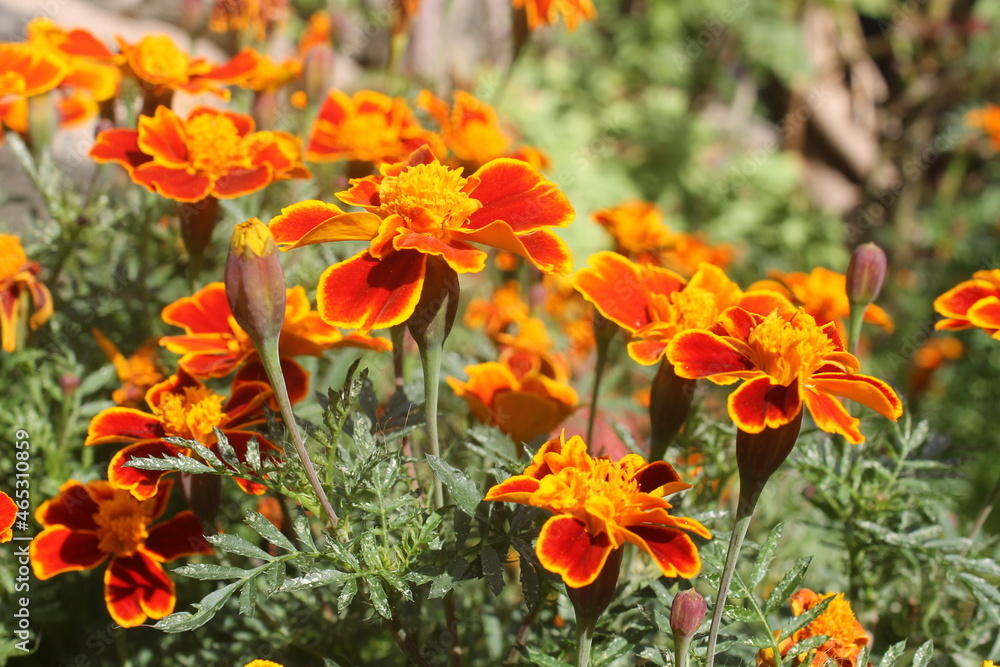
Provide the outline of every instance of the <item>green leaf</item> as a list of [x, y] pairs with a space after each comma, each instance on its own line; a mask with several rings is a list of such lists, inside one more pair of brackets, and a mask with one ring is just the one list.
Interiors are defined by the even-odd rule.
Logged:
[[338, 614], [343, 615], [346, 610], [358, 592], [358, 584], [356, 578], [351, 578], [346, 581], [341, 590], [338, 596], [337, 604]]
[[790, 596], [794, 590], [798, 587], [808, 568], [811, 562], [811, 557], [799, 558], [791, 569], [778, 583], [772, 591], [768, 599], [765, 604], [764, 613], [769, 614], [777, 610]]
[[249, 468], [255, 471], [259, 471], [262, 465], [260, 454], [259, 442], [257, 438], [253, 437], [247, 443], [245, 456], [246, 464]]
[[483, 500], [483, 495], [473, 481], [461, 471], [447, 463], [440, 456], [427, 455], [428, 462], [437, 476], [448, 489], [460, 509], [470, 516], [475, 516], [479, 503]]
[[756, 648], [771, 648], [773, 645], [773, 637], [758, 635], [753, 635], [748, 637], [743, 637], [739, 639], [739, 643]]
[[595, 651], [592, 657], [592, 661], [595, 667], [607, 667], [620, 658], [630, 654], [634, 646], [621, 636], [615, 636], [612, 640], [602, 647], [599, 651]]
[[246, 583], [241, 590], [239, 600], [239, 611], [241, 615], [253, 618], [255, 612], [258, 594], [256, 578], [250, 578]]
[[738, 604], [733, 603], [726, 606], [724, 614], [733, 620], [751, 624], [759, 623], [759, 618], [754, 611]]
[[197, 610], [194, 614], [187, 612], [180, 612], [172, 614], [158, 621], [153, 627], [166, 633], [178, 633], [195, 629], [207, 623], [239, 588], [245, 583], [241, 580], [214, 591], [203, 598], [200, 603], [193, 605]]
[[246, 577], [251, 571], [245, 570], [237, 567], [225, 566], [214, 564], [190, 564], [173, 569], [172, 572], [183, 576], [200, 580], [209, 580], [240, 579]]
[[392, 619], [392, 611], [388, 601], [388, 598], [378, 578], [374, 576], [365, 576], [364, 578], [368, 593], [368, 598], [378, 612], [383, 618]]
[[880, 663], [879, 662], [879, 667], [892, 667], [903, 653], [906, 645], [906, 639], [889, 647], [884, 654]]
[[933, 657], [933, 640], [929, 640], [922, 644], [915, 653], [910, 667], [926, 667]]
[[527, 652], [529, 657], [536, 666], [543, 667], [574, 667], [571, 664], [555, 658], [548, 656], [532, 646], [527, 646]]
[[433, 599], [442, 597], [448, 592], [453, 589], [456, 584], [463, 579], [463, 576], [469, 567], [469, 563], [460, 558], [452, 562], [448, 570], [434, 578], [428, 595], [429, 599]]
[[238, 536], [233, 534], [218, 534], [205, 537], [209, 542], [227, 553], [232, 553], [251, 558], [255, 558], [268, 561], [272, 561], [273, 557], [269, 554]]
[[830, 604], [835, 598], [830, 597], [823, 600], [807, 611], [789, 620], [782, 630], [778, 640], [779, 642], [789, 638], [797, 631], [812, 622], [825, 611]]
[[230, 472], [226, 466], [216, 455], [212, 450], [201, 443], [193, 440], [186, 440], [181, 438], [169, 437], [165, 437], [164, 440], [172, 444], [183, 447], [192, 449], [205, 463], [213, 468], [217, 472]]
[[308, 517], [302, 514], [293, 519], [293, 528], [298, 539], [307, 549], [313, 552], [319, 552], [313, 538], [310, 523]]
[[[350, 574], [333, 569], [318, 570], [298, 577], [285, 580], [278, 590], [278, 592], [288, 592], [314, 588], [334, 584], [345, 582], [353, 582], [357, 575]], [[357, 588], [356, 583], [354, 587], [356, 592]]]
[[245, 523], [265, 540], [274, 545], [289, 552], [295, 553], [297, 551], [295, 547], [287, 537], [264, 516], [252, 510], [247, 510], [245, 519]]
[[138, 469], [158, 471], [175, 471], [192, 474], [216, 474], [215, 470], [192, 457], [179, 455], [177, 456], [155, 457], [143, 457], [131, 459], [124, 463], [124, 466]]
[[494, 596], [499, 596], [503, 590], [504, 586], [504, 579], [502, 571], [502, 565], [500, 557], [495, 548], [489, 545], [484, 543], [480, 551], [483, 573], [489, 588]]
[[279, 560], [265, 570], [267, 581], [268, 591], [273, 592], [279, 590], [284, 584], [286, 576], [286, 563]]
[[829, 639], [827, 635], [815, 635], [796, 643], [790, 647], [786, 657], [791, 658], [807, 653], [817, 648]]
[[240, 464], [235, 450], [229, 442], [227, 437], [218, 427], [213, 427], [213, 431], [217, 439], [217, 448], [223, 461], [233, 468], [238, 468]]
[[861, 648], [856, 664], [865, 667], [869, 664], [870, 660], [870, 644], [866, 644]]
[[784, 522], [778, 522], [770, 532], [761, 547], [759, 551], [750, 574], [750, 588], [752, 589], [759, 585], [766, 575], [769, 567], [775, 556], [777, 548], [780, 542], [784, 526]]

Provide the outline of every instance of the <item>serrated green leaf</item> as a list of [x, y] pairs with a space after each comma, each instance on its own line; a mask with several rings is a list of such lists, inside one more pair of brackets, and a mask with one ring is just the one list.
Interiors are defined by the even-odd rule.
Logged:
[[337, 604], [338, 614], [343, 615], [346, 610], [358, 592], [358, 584], [356, 578], [351, 578], [345, 582], [338, 596]]
[[595, 651], [592, 660], [595, 667], [607, 667], [617, 660], [631, 653], [634, 645], [629, 643], [624, 637], [619, 636], [615, 636], [611, 641], [600, 647], [600, 651]]
[[374, 576], [365, 576], [364, 578], [368, 594], [368, 599], [383, 618], [392, 619], [392, 611], [388, 601], [388, 598], [378, 578]]
[[814, 607], [795, 617], [789, 620], [784, 627], [778, 640], [779, 642], [789, 638], [797, 631], [815, 620], [818, 616], [822, 614], [835, 598], [833, 597], [828, 597], [815, 605]]
[[427, 460], [436, 475], [448, 489], [459, 508], [469, 516], [475, 516], [479, 503], [483, 500], [483, 495], [474, 482], [461, 471], [452, 466], [439, 456], [427, 455]]
[[144, 470], [161, 471], [175, 471], [192, 474], [215, 474], [215, 470], [192, 457], [180, 455], [176, 456], [156, 457], [141, 457], [128, 460], [123, 466]]
[[526, 647], [529, 658], [533, 661], [534, 664], [540, 667], [573, 667], [571, 664], [549, 656], [534, 648], [534, 647], [530, 646]]
[[[772, 646], [773, 638], [759, 635], [753, 635], [748, 637], [743, 637], [739, 639], [739, 643], [756, 648], [769, 648]], [[721, 653], [721, 649], [717, 649], [717, 650]]]
[[774, 526], [761, 546], [751, 572], [748, 586], [752, 589], [761, 583], [766, 575], [769, 567], [773, 560], [780, 542], [784, 526], [784, 522], [780, 522]]
[[932, 640], [928, 640], [918, 648], [914, 655], [911, 663], [911, 667], [925, 667], [933, 657], [934, 652]]
[[499, 596], [503, 590], [504, 586], [504, 579], [502, 571], [502, 565], [500, 557], [495, 548], [488, 544], [484, 543], [480, 551], [481, 560], [484, 576], [490, 590], [494, 596]]
[[351, 574], [332, 569], [323, 569], [311, 572], [301, 576], [285, 580], [278, 590], [278, 592], [288, 592], [313, 588], [345, 582], [351, 583], [354, 580], [356, 575]]
[[733, 620], [751, 624], [759, 622], [759, 618], [754, 611], [737, 604], [727, 604], [724, 614]]
[[245, 521], [247, 525], [261, 536], [264, 540], [286, 551], [293, 553], [297, 551], [295, 547], [282, 532], [264, 516], [252, 510], [247, 510]]
[[227, 553], [232, 553], [251, 558], [255, 558], [268, 561], [274, 560], [272, 556], [263, 550], [234, 534], [218, 534], [205, 537], [209, 542]]
[[217, 427], [213, 427], [213, 431], [217, 439], [217, 449], [223, 461], [233, 468], [237, 468], [240, 464], [235, 450], [229, 442], [227, 436]]
[[775, 611], [789, 598], [792, 593], [798, 586], [805, 574], [811, 562], [811, 557], [805, 557], [797, 560], [790, 571], [785, 574], [772, 591], [765, 604], [764, 613], [769, 614]]
[[866, 644], [861, 648], [856, 664], [864, 667], [868, 665], [870, 661], [870, 644]]
[[892, 667], [905, 651], [906, 639], [891, 646], [887, 649], [880, 662], [878, 667]]
[[256, 578], [250, 578], [241, 589], [239, 599], [239, 612], [241, 615], [253, 618], [255, 612], [258, 594]]
[[827, 641], [828, 637], [824, 635], [814, 635], [794, 644], [790, 647], [787, 653], [787, 657], [792, 658], [809, 652], [817, 648]]
[[410, 600], [412, 599], [412, 594], [410, 589], [406, 582], [396, 574], [392, 572], [381, 572], [380, 574], [381, 578], [404, 597], [405, 599]]
[[384, 566], [382, 562], [381, 553], [378, 547], [374, 534], [370, 532], [366, 532], [361, 536], [360, 545], [361, 556], [368, 570], [382, 570]]
[[539, 581], [537, 572], [530, 562], [523, 561], [519, 569], [520, 573], [520, 581], [523, 598], [525, 603], [529, 609], [534, 609], [539, 600]]
[[453, 589], [457, 582], [461, 581], [463, 576], [468, 569], [469, 563], [462, 559], [458, 559], [453, 562], [447, 571], [434, 578], [428, 595], [429, 599], [441, 598], [448, 592]]
[[188, 564], [172, 570], [173, 573], [199, 580], [211, 580], [238, 579], [246, 577], [251, 571], [246, 570], [236, 567], [213, 564]]
[[228, 472], [228, 468], [225, 465], [212, 450], [201, 443], [193, 440], [188, 440], [180, 438], [165, 437], [164, 440], [176, 445], [192, 449], [205, 463], [213, 468], [217, 472]]
[[246, 446], [245, 459], [246, 463], [249, 468], [255, 471], [259, 471], [262, 465], [260, 454], [259, 440], [255, 437], [251, 437]]
[[183, 632], [195, 629], [207, 623], [239, 588], [245, 581], [239, 581], [230, 584], [207, 595], [195, 606], [197, 610], [195, 613], [183, 612], [174, 613], [158, 621], [153, 627], [164, 632], [173, 633]]
[[293, 521], [293, 528], [298, 539], [307, 549], [313, 552], [319, 551], [313, 539], [310, 523], [308, 517], [304, 515], [299, 515]]
[[282, 588], [286, 577], [286, 563], [283, 561], [279, 561], [266, 569], [265, 573], [267, 580], [268, 591], [272, 593]]

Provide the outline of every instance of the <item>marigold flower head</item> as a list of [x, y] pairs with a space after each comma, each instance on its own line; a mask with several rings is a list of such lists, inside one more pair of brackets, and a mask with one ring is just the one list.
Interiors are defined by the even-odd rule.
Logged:
[[914, 353], [913, 364], [909, 380], [909, 398], [911, 404], [926, 391], [936, 371], [947, 361], [959, 359], [964, 352], [964, 347], [957, 337], [932, 337]]
[[685, 276], [692, 276], [703, 262], [725, 269], [731, 262], [733, 257], [733, 248], [727, 244], [712, 244], [707, 241], [702, 233], [689, 234], [685, 233], [674, 233], [671, 238], [669, 246], [661, 250], [653, 262], [676, 271]]
[[[786, 273], [779, 271], [770, 272], [771, 280], [760, 281], [752, 285], [749, 289], [766, 289], [780, 292], [787, 296], [797, 305], [801, 306], [821, 324], [832, 322], [841, 338], [846, 337], [844, 321], [850, 314], [850, 304], [847, 293], [847, 276], [818, 266], [809, 273], [797, 272]], [[876, 324], [890, 334], [894, 329], [894, 323], [891, 317], [880, 307], [870, 303], [865, 311], [865, 321]]]
[[410, 317], [419, 301], [429, 258], [437, 258], [455, 273], [479, 272], [485, 268], [486, 253], [470, 244], [477, 243], [513, 252], [531, 261], [541, 272], [567, 274], [571, 261], [567, 247], [549, 228], [565, 226], [573, 219], [574, 211], [562, 192], [525, 163], [505, 158], [492, 161], [468, 177], [442, 164], [425, 148], [416, 150], [405, 163], [381, 166], [381, 175], [351, 180], [352, 188], [337, 195], [342, 202], [363, 208], [364, 212], [346, 213], [337, 206], [314, 200], [288, 206], [269, 224], [278, 244], [288, 250], [315, 243], [349, 240], [369, 240], [369, 248], [327, 269], [320, 279], [317, 299], [320, 314], [329, 324], [366, 331], [400, 324]]
[[775, 310], [765, 315], [734, 307], [726, 310], [709, 330], [691, 330], [680, 332], [671, 340], [666, 353], [678, 376], [685, 378], [706, 378], [715, 383], [725, 385], [746, 380], [728, 399], [729, 414], [741, 431], [753, 434], [791, 424], [798, 418], [804, 403], [820, 430], [840, 434], [855, 445], [865, 439], [858, 429], [859, 420], [851, 416], [837, 397], [854, 400], [895, 421], [902, 413], [902, 404], [891, 387], [879, 379], [857, 373], [861, 364], [846, 350], [832, 322], [820, 326], [812, 316], [800, 309], [791, 313]]
[[508, 281], [507, 283], [494, 289], [490, 299], [475, 298], [469, 302], [464, 318], [465, 325], [473, 329], [483, 329], [491, 339], [495, 339], [497, 335], [506, 331], [510, 326], [527, 318], [530, 313], [529, 307], [521, 298], [520, 282], [515, 281]]
[[176, 600], [174, 584], [161, 564], [188, 555], [212, 553], [212, 548], [203, 537], [201, 525], [192, 512], [184, 511], [165, 521], [153, 524], [163, 515], [170, 497], [171, 481], [161, 481], [159, 492], [146, 500], [140, 500], [102, 480], [84, 484], [71, 480], [62, 486], [58, 495], [42, 504], [35, 515], [43, 530], [30, 543], [30, 557], [35, 576], [42, 581], [66, 572], [93, 569], [111, 557], [104, 577], [106, 605], [114, 621], [124, 627], [136, 627], [150, 618], [159, 619], [172, 613]]
[[133, 181], [165, 197], [181, 202], [198, 202], [208, 197], [233, 198], [254, 192], [277, 180], [311, 177], [302, 162], [298, 137], [285, 132], [273, 131], [254, 132], [254, 120], [248, 115], [206, 107], [196, 107], [184, 121], [167, 107], [159, 106], [154, 116], [140, 116], [137, 130], [121, 129], [106, 130], [99, 135], [89, 155], [99, 163], [114, 162], [125, 167]]
[[122, 387], [113, 392], [112, 399], [118, 406], [137, 408], [142, 402], [146, 393], [152, 386], [166, 379], [160, 369], [158, 362], [159, 338], [155, 338], [147, 342], [127, 359], [114, 344], [95, 328], [92, 332], [100, 347], [114, 367]]
[[987, 103], [983, 108], [970, 111], [965, 115], [965, 124], [972, 128], [981, 129], [991, 140], [995, 149], [1000, 151], [1000, 107], [992, 103]]
[[0, 339], [3, 351], [12, 352], [16, 350], [18, 323], [27, 314], [28, 306], [22, 299], [22, 294], [29, 293], [34, 311], [27, 320], [31, 329], [35, 330], [47, 321], [53, 314], [52, 298], [48, 288], [39, 281], [37, 277], [41, 269], [37, 262], [29, 261], [18, 236], [0, 233]]
[[671, 516], [668, 511], [672, 506], [663, 497], [689, 488], [668, 463], [661, 461], [646, 463], [641, 456], [630, 454], [617, 461], [591, 457], [582, 438], [576, 436], [567, 441], [561, 436], [544, 444], [525, 471], [491, 488], [484, 499], [488, 501], [507, 501], [546, 509], [553, 513], [541, 530], [535, 547], [539, 560], [549, 570], [560, 575], [567, 586], [578, 589], [595, 581], [612, 553], [628, 542], [648, 552], [665, 577], [693, 578], [700, 571], [700, 557], [688, 531], [707, 539], [712, 536], [705, 527], [693, 519]]
[[[217, 394], [183, 370], [151, 388], [145, 397], [151, 413], [124, 407], [108, 408], [92, 418], [84, 445], [125, 442], [126, 446], [113, 457], [108, 469], [109, 480], [114, 487], [127, 490], [140, 500], [147, 500], [155, 494], [164, 472], [127, 467], [126, 463], [134, 458], [190, 455], [190, 449], [164, 441], [165, 436], [197, 441], [217, 452], [218, 442], [214, 429], [220, 430], [234, 449], [240, 461], [244, 461], [249, 440], [256, 439], [262, 453], [275, 452], [278, 448], [261, 435], [245, 429], [266, 421], [263, 405], [271, 396], [272, 389], [264, 382], [248, 381], [234, 382], [229, 399]], [[237, 482], [244, 491], [257, 495], [263, 494], [267, 488], [257, 483], [237, 478]]]
[[[838, 667], [857, 667], [861, 649], [868, 644], [869, 638], [855, 616], [849, 602], [845, 600], [843, 594], [830, 592], [824, 595], [819, 595], [809, 589], [800, 589], [790, 598], [793, 615], [798, 616], [812, 609], [826, 599], [833, 598], [824, 611], [810, 623], [779, 644], [782, 658], [793, 655], [792, 665], [808, 665], [812, 667], [820, 667], [832, 663]], [[795, 655], [797, 644], [811, 637], [826, 636], [827, 640], [817, 648]], [[757, 667], [771, 667], [775, 662], [772, 649], [762, 649], [757, 656]]]
[[4, 492], [0, 490], [0, 543], [5, 543], [11, 541], [13, 537], [12, 528], [17, 518], [18, 507], [12, 499]]
[[304, 59], [307, 53], [314, 47], [322, 44], [328, 46], [332, 45], [333, 37], [333, 20], [328, 11], [320, 10], [311, 14], [306, 25], [299, 38], [298, 47], [298, 56]]
[[965, 281], [938, 297], [934, 302], [935, 311], [945, 317], [934, 325], [936, 330], [960, 330], [978, 327], [994, 338], [1000, 340], [1000, 269], [976, 271], [973, 275], [973, 279]]
[[542, 26], [552, 26], [562, 17], [569, 31], [574, 31], [581, 21], [591, 21], [596, 19], [597, 13], [591, 0], [512, 0], [514, 9], [522, 9], [526, 10], [528, 29], [534, 30]]
[[253, 67], [242, 75], [234, 84], [242, 88], [260, 92], [273, 92], [302, 76], [303, 64], [295, 58], [288, 58], [279, 63], [266, 54], [259, 53], [255, 49], [248, 47], [241, 52], [247, 58], [253, 61]]
[[0, 43], [0, 99], [10, 96], [29, 97], [41, 94], [53, 89], [61, 83], [67, 72], [67, 67], [63, 58], [46, 50], [40, 50], [25, 43]]
[[209, 29], [216, 33], [235, 32], [244, 32], [250, 34], [258, 41], [264, 41], [274, 26], [287, 18], [289, 11], [289, 0], [215, 0], [209, 22]]
[[614, 239], [617, 252], [635, 260], [641, 255], [659, 250], [668, 246], [672, 238], [672, 233], [663, 220], [663, 215], [656, 205], [645, 201], [633, 200], [615, 206], [597, 210], [592, 215], [594, 220], [603, 226]]

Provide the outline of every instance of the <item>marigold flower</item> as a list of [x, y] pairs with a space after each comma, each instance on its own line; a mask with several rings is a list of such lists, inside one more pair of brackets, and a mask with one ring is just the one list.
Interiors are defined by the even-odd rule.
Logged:
[[215, 0], [209, 22], [209, 29], [216, 33], [233, 32], [247, 32], [259, 41], [265, 41], [274, 25], [286, 19], [289, 11], [289, 0]]
[[159, 338], [152, 339], [139, 348], [134, 354], [127, 358], [120, 352], [116, 346], [97, 329], [92, 329], [92, 333], [102, 350], [113, 365], [122, 387], [113, 392], [112, 399], [119, 406], [135, 408], [139, 406], [147, 392], [151, 387], [165, 379], [165, 375], [161, 372], [158, 363]]
[[970, 111], [965, 115], [965, 122], [968, 127], [981, 129], [991, 140], [995, 149], [1000, 151], [1000, 107], [992, 103], [987, 103], [983, 108]]
[[333, 20], [328, 11], [320, 10], [311, 14], [305, 27], [300, 35], [298, 45], [298, 56], [304, 59], [307, 53], [314, 47], [322, 44], [328, 46], [332, 45], [333, 37]]
[[10, 96], [29, 97], [41, 94], [53, 89], [61, 83], [68, 71], [63, 59], [56, 54], [35, 48], [26, 43], [0, 43], [0, 99]]
[[306, 159], [316, 162], [348, 160], [377, 164], [402, 160], [414, 150], [428, 143], [436, 149], [441, 140], [435, 134], [422, 128], [403, 99], [390, 97], [381, 93], [369, 90], [358, 91], [351, 97], [339, 90], [331, 90], [321, 107], [307, 143]]
[[617, 252], [630, 258], [635, 259], [647, 253], [652, 253], [668, 246], [672, 238], [672, 232], [664, 222], [662, 213], [655, 204], [638, 200], [631, 200], [615, 206], [597, 210], [592, 215], [593, 219], [604, 227], [614, 239]]
[[[208, 285], [189, 297], [184, 297], [165, 307], [161, 315], [165, 323], [185, 329], [184, 335], [162, 337], [160, 344], [173, 352], [182, 355], [179, 365], [193, 377], [207, 379], [227, 376], [239, 367], [236, 380], [261, 380], [266, 377], [252, 342], [234, 318], [228, 302], [224, 283], [216, 282]], [[384, 339], [360, 334], [343, 335], [340, 330], [322, 321], [318, 312], [312, 310], [304, 288], [296, 286], [286, 290], [285, 320], [279, 336], [279, 352], [291, 402], [298, 402], [305, 398], [309, 385], [309, 373], [291, 358], [304, 355], [322, 357], [326, 350], [348, 347], [376, 351], [389, 351], [392, 343]]]
[[455, 393], [466, 400], [473, 415], [484, 423], [494, 425], [519, 444], [530, 442], [536, 437], [550, 433], [576, 409], [579, 399], [574, 389], [568, 385], [536, 372], [519, 376], [506, 364], [498, 362], [488, 362], [464, 367], [470, 380], [463, 382], [453, 377], [447, 377], [446, 381]]
[[1000, 340], [1000, 269], [976, 271], [972, 280], [964, 281], [934, 300], [934, 310], [945, 317], [934, 325], [936, 330], [961, 330], [971, 328], [980, 328], [994, 338]]
[[7, 234], [0, 234], [0, 339], [4, 351], [13, 352], [16, 348], [18, 323], [27, 313], [27, 304], [23, 302], [21, 296], [26, 292], [30, 294], [34, 311], [28, 319], [30, 329], [35, 330], [47, 321], [53, 314], [52, 298], [48, 288], [39, 281], [37, 277], [41, 270], [38, 262], [28, 261], [18, 236]]
[[947, 361], [959, 359], [965, 351], [961, 342], [955, 337], [932, 337], [918, 349], [913, 358], [913, 366], [909, 380], [909, 402], [913, 410], [913, 404], [927, 389], [935, 372]]
[[555, 515], [547, 520], [538, 537], [536, 552], [543, 566], [562, 577], [567, 586], [578, 589], [596, 580], [611, 553], [629, 542], [647, 552], [665, 576], [691, 578], [697, 575], [701, 564], [697, 548], [685, 530], [707, 539], [712, 536], [703, 525], [693, 519], [671, 516], [668, 511], [672, 507], [663, 497], [689, 488], [668, 463], [661, 461], [646, 463], [641, 456], [630, 453], [616, 462], [606, 458], [592, 458], [583, 439], [576, 435], [567, 442], [560, 436], [543, 445], [524, 472], [492, 487], [484, 499], [488, 501], [506, 501], [548, 509]]
[[[832, 663], [838, 667], [857, 667], [861, 649], [869, 643], [869, 638], [855, 616], [849, 602], [845, 600], [843, 594], [830, 592], [824, 595], [819, 595], [809, 589], [800, 589], [790, 598], [793, 615], [798, 616], [812, 609], [826, 599], [833, 598], [825, 610], [813, 621], [779, 644], [782, 659], [793, 654], [793, 665], [808, 665], [812, 667], [820, 667]], [[827, 640], [817, 648], [795, 655], [797, 643], [814, 636], [828, 636]], [[776, 664], [772, 649], [762, 649], [757, 656], [757, 667], [770, 667]], [[776, 631], [774, 635], [779, 636], [781, 631]]]
[[71, 480], [62, 486], [58, 495], [42, 504], [35, 516], [44, 529], [30, 544], [30, 557], [35, 576], [42, 581], [66, 572], [93, 569], [111, 557], [104, 576], [106, 605], [114, 621], [124, 627], [136, 627], [150, 618], [159, 619], [172, 613], [176, 600], [174, 583], [160, 564], [185, 556], [212, 553], [212, 548], [203, 537], [201, 525], [192, 512], [184, 511], [167, 520], [153, 525], [165, 512], [170, 496], [171, 480], [161, 482], [159, 491], [147, 500], [140, 500], [102, 480], [83, 484]]
[[317, 298], [319, 312], [326, 323], [366, 331], [400, 324], [409, 318], [420, 299], [429, 258], [436, 257], [454, 273], [481, 272], [485, 267], [486, 253], [470, 244], [478, 243], [513, 252], [531, 261], [541, 272], [567, 274], [572, 263], [565, 243], [548, 228], [568, 225], [575, 212], [561, 191], [527, 164], [507, 158], [492, 161], [465, 179], [461, 169], [451, 169], [439, 163], [430, 151], [425, 148], [416, 150], [405, 163], [381, 166], [381, 175], [352, 180], [350, 190], [336, 194], [344, 203], [365, 208], [366, 212], [346, 213], [335, 205], [313, 200], [286, 207], [270, 224], [275, 240], [287, 250], [316, 243], [349, 240], [370, 240], [369, 248], [327, 269], [320, 279]]
[[301, 160], [299, 139], [289, 133], [277, 131], [254, 131], [254, 120], [248, 115], [206, 107], [196, 107], [184, 122], [170, 108], [159, 106], [154, 116], [140, 116], [137, 130], [123, 129], [106, 130], [99, 135], [89, 155], [98, 162], [115, 162], [126, 168], [133, 181], [165, 197], [181, 202], [198, 202], [208, 197], [233, 198], [252, 193], [278, 180], [311, 177]]
[[544, 293], [543, 310], [568, 339], [569, 356], [577, 361], [585, 360], [596, 344], [594, 328], [594, 309], [592, 304], [584, 298], [575, 286], [575, 276], [561, 276], [545, 275], [540, 287]]
[[261, 92], [273, 92], [302, 76], [303, 64], [295, 58], [288, 58], [279, 63], [266, 54], [259, 53], [255, 49], [248, 47], [241, 52], [254, 61], [254, 66], [233, 83], [241, 88]]
[[746, 380], [728, 399], [729, 414], [741, 431], [754, 434], [784, 426], [795, 421], [805, 404], [820, 430], [840, 434], [853, 444], [863, 443], [864, 437], [858, 429], [859, 420], [851, 416], [836, 397], [847, 398], [867, 406], [895, 422], [902, 413], [902, 404], [891, 387], [879, 379], [857, 373], [860, 365], [856, 357], [846, 351], [832, 321], [821, 326], [803, 309], [790, 313], [775, 310], [765, 316], [734, 306], [726, 310], [709, 330], [689, 330], [678, 333], [667, 347], [667, 357], [678, 376], [691, 379], [706, 378], [717, 384], [726, 385]]
[[[151, 413], [130, 408], [114, 407], [104, 410], [93, 418], [84, 444], [127, 443], [112, 459], [108, 469], [109, 480], [115, 487], [128, 490], [139, 500], [147, 500], [157, 493], [157, 486], [165, 472], [126, 467], [127, 462], [135, 458], [190, 455], [191, 450], [165, 441], [165, 437], [176, 437], [199, 442], [217, 453], [218, 442], [213, 429], [218, 428], [226, 437], [240, 461], [244, 461], [248, 442], [255, 437], [263, 453], [280, 450], [262, 435], [245, 429], [266, 421], [263, 405], [272, 395], [271, 387], [262, 382], [234, 382], [229, 401], [181, 369], [178, 373], [151, 388], [145, 397]], [[236, 482], [245, 492], [260, 496], [267, 490], [263, 485], [237, 477]]]
[[[803, 307], [820, 325], [830, 322], [834, 323], [838, 334], [842, 338], [846, 337], [844, 321], [850, 314], [850, 304], [847, 293], [847, 280], [845, 275], [818, 266], [809, 273], [797, 272], [786, 273], [779, 271], [770, 272], [772, 280], [760, 281], [752, 285], [750, 289], [764, 289], [778, 291], [791, 299], [795, 304]], [[894, 323], [891, 317], [879, 306], [870, 303], [865, 311], [864, 321], [877, 325], [890, 334], [894, 329]]]
[[505, 331], [513, 324], [519, 323], [528, 317], [530, 313], [529, 306], [521, 299], [520, 284], [516, 281], [509, 281], [502, 286], [495, 288], [490, 299], [473, 298], [468, 304], [464, 318], [465, 325], [474, 329], [483, 329], [491, 339], [495, 339], [497, 335]]
[[534, 30], [542, 26], [552, 26], [562, 17], [569, 31], [574, 31], [581, 21], [591, 21], [596, 19], [597, 13], [591, 0], [512, 0], [514, 9], [522, 9], [526, 10], [528, 29]]
[[0, 543], [5, 543], [12, 540], [13, 536], [12, 528], [17, 518], [18, 508], [14, 501], [4, 492], [0, 490]]
[[683, 275], [692, 276], [703, 262], [725, 269], [733, 259], [733, 248], [726, 244], [712, 244], [706, 241], [703, 234], [674, 233], [668, 247], [660, 250], [656, 263], [676, 271]]

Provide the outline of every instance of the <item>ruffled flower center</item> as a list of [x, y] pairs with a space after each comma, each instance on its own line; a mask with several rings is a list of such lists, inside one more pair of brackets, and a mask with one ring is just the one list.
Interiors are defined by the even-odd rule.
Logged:
[[5, 234], [0, 234], [0, 285], [14, 278], [17, 274], [23, 270], [28, 260], [18, 237], [13, 235]]
[[160, 419], [169, 435], [180, 437], [205, 443], [213, 433], [213, 428], [219, 426], [227, 415], [221, 410], [225, 398], [200, 385], [199, 387], [183, 387], [183, 394], [177, 393], [166, 394], [158, 405], [152, 409]]
[[100, 539], [98, 547], [102, 552], [123, 556], [132, 555], [145, 541], [148, 536], [147, 528], [151, 518], [144, 504], [135, 498], [127, 491], [115, 490], [113, 498], [100, 502], [98, 511], [93, 518], [98, 527], [97, 532]]
[[391, 154], [399, 141], [399, 127], [390, 123], [391, 119], [387, 112], [368, 112], [366, 113], [350, 113], [335, 129], [337, 140], [346, 150], [354, 155], [355, 159], [367, 162], [376, 162]]
[[814, 607], [825, 599], [832, 597], [834, 598], [829, 604], [824, 612], [805, 628], [809, 636], [825, 635], [832, 640], [838, 640], [848, 643], [854, 643], [857, 633], [856, 627], [857, 621], [849, 603], [845, 600], [842, 593], [828, 593], [817, 598], [814, 604], [809, 607]]
[[469, 217], [482, 206], [481, 202], [469, 196], [463, 189], [467, 183], [467, 179], [463, 178], [461, 169], [451, 169], [439, 163], [434, 162], [410, 167], [398, 175], [384, 177], [379, 186], [380, 213], [384, 216], [395, 214], [407, 221], [407, 226], [413, 231], [439, 237], [443, 236], [446, 230], [461, 227]]
[[136, 59], [141, 65], [143, 72], [154, 82], [186, 80], [189, 62], [188, 57], [173, 42], [170, 37], [163, 35], [151, 35], [143, 38], [136, 47]]
[[800, 311], [787, 320], [775, 311], [765, 317], [763, 321], [750, 332], [747, 342], [752, 350], [752, 360], [757, 367], [771, 377], [778, 385], [789, 386], [794, 380], [807, 377], [824, 365], [827, 356], [837, 351], [832, 341], [811, 316]]
[[709, 328], [718, 318], [719, 312], [718, 301], [715, 293], [698, 287], [686, 286], [685, 288], [670, 295], [671, 303], [675, 311], [675, 319], [680, 330]]
[[210, 173], [217, 173], [240, 167], [249, 168], [251, 164], [247, 149], [247, 145], [233, 120], [227, 116], [206, 113], [197, 116], [186, 123], [190, 163], [198, 170]]

